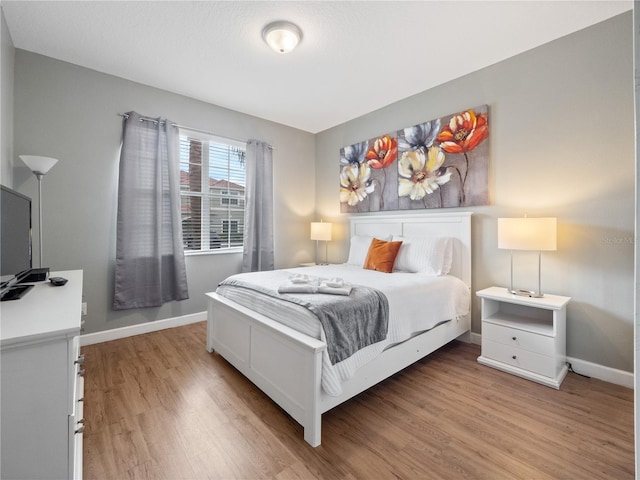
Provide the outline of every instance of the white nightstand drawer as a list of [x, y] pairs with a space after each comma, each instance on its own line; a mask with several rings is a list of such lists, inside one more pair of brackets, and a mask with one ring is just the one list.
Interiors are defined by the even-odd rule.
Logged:
[[482, 347], [482, 355], [493, 360], [500, 362], [551, 378], [556, 377], [556, 359], [550, 356], [542, 355], [526, 350], [495, 342], [495, 341], [485, 339], [483, 332]]
[[537, 353], [542, 355], [553, 356], [556, 350], [555, 342], [555, 338], [526, 331], [514, 328], [511, 328], [487, 322], [482, 322], [482, 337], [483, 341], [488, 340]]

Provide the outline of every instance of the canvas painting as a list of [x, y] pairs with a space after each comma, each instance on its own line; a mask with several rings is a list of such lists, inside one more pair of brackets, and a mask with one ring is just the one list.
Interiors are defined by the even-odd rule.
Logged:
[[484, 105], [409, 127], [348, 146], [340, 149], [340, 194], [341, 212], [348, 213], [487, 205], [488, 201], [488, 142], [489, 134], [488, 107]]

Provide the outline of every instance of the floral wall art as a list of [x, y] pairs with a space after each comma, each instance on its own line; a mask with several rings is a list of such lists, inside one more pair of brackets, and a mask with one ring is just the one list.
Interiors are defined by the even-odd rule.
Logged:
[[340, 194], [341, 212], [345, 213], [486, 205], [488, 201], [488, 142], [489, 130], [487, 105], [483, 105], [364, 141], [340, 149]]

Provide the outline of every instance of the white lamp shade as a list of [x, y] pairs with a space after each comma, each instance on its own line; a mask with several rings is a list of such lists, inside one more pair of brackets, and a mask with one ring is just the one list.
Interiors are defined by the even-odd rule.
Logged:
[[311, 233], [310, 238], [311, 240], [330, 241], [332, 238], [332, 224], [327, 222], [311, 222]]
[[502, 249], [517, 250], [548, 251], [555, 251], [557, 248], [556, 244], [557, 238], [556, 217], [534, 218], [523, 217], [525, 218], [498, 218], [498, 248]]
[[295, 49], [301, 39], [302, 35], [300, 28], [290, 22], [278, 21], [268, 25], [263, 29], [262, 36], [266, 43], [275, 51], [279, 53], [287, 53]]
[[49, 157], [30, 155], [19, 155], [19, 158], [31, 169], [33, 173], [45, 175], [59, 160], [54, 158]]

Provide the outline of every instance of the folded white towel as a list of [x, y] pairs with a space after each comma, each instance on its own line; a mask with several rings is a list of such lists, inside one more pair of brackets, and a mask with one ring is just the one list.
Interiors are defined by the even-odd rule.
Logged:
[[290, 276], [287, 282], [278, 287], [278, 293], [321, 293], [337, 295], [349, 295], [353, 286], [345, 281], [341, 278], [337, 277], [330, 279], [321, 278], [302, 274], [296, 274]]
[[343, 279], [338, 277], [333, 278], [322, 282], [323, 285], [334, 288], [339, 288], [344, 287], [345, 283]]
[[284, 284], [283, 284], [278, 287], [278, 293], [317, 293], [318, 287], [317, 285], [305, 283], [293, 283], [289, 282]]
[[352, 285], [348, 283], [343, 283], [342, 287], [333, 287], [327, 284], [327, 282], [322, 282], [318, 288], [316, 292], [320, 293], [349, 296], [352, 289]]
[[300, 274], [296, 274], [289, 277], [290, 282], [296, 284], [313, 283], [317, 283], [317, 281], [312, 281], [311, 277], [307, 275]]

